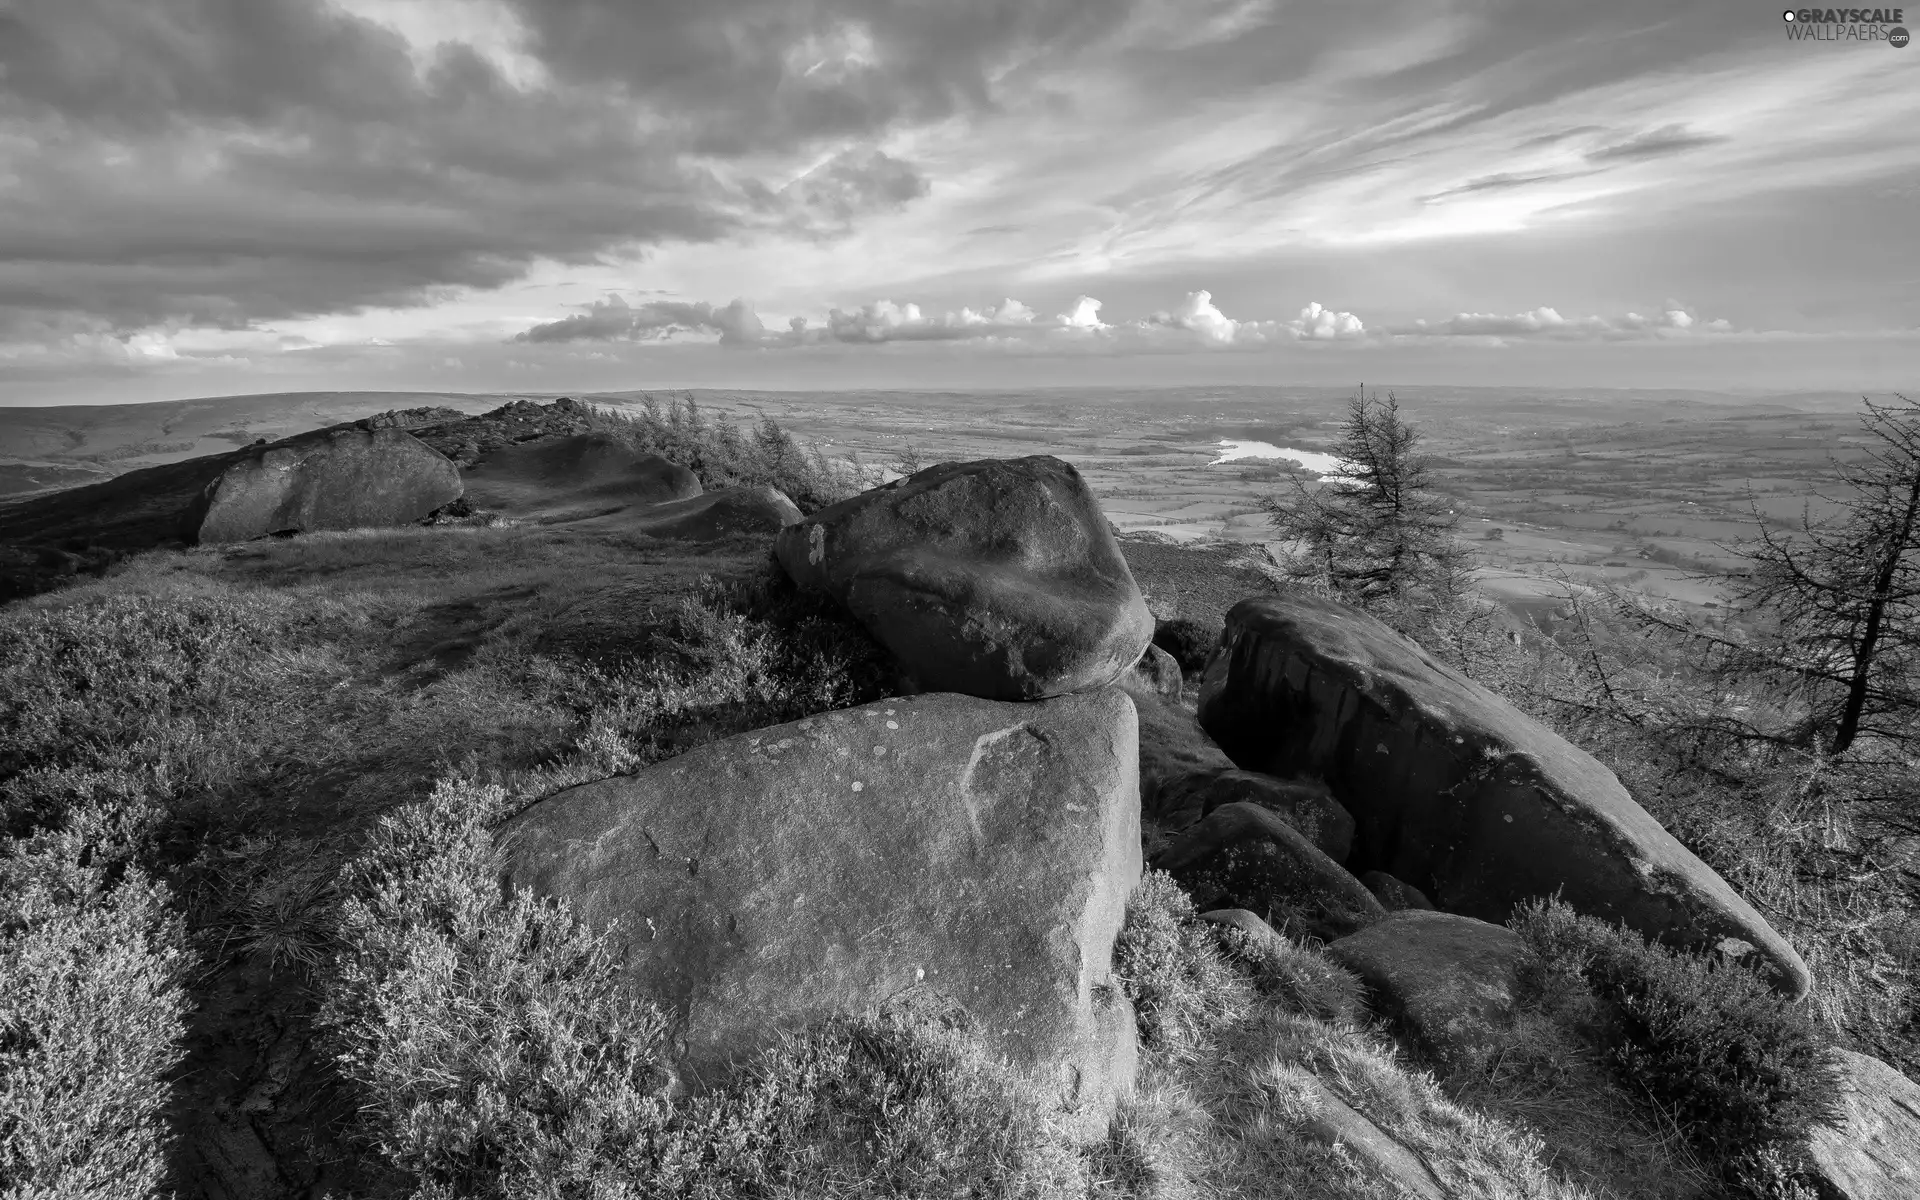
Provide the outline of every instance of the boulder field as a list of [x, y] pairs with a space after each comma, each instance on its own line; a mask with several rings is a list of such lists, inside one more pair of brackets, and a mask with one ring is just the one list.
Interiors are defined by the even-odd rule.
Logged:
[[1110, 977], [1112, 948], [1141, 869], [1135, 714], [1125, 694], [1111, 689], [1020, 705], [951, 694], [926, 694], [837, 711], [709, 744], [634, 774], [570, 788], [537, 803], [500, 827], [509, 885], [565, 899], [584, 920], [609, 927], [635, 989], [661, 1003], [681, 1021], [682, 1075], [694, 1087], [735, 1056], [766, 1044], [777, 1029], [919, 991], [962, 1005], [990, 1047], [1027, 1075], [1052, 1086], [1095, 1133], [1131, 1084], [1136, 1051], [1131, 1010]]
[[851, 612], [925, 690], [960, 692], [1000, 700], [1033, 700], [1106, 685], [1140, 661], [1153, 633], [1153, 620], [1094, 496], [1074, 467], [1049, 455], [940, 464], [820, 510], [776, 536], [775, 551], [781, 566], [801, 588], [831, 596]]
[[1802, 958], [1748, 903], [1641, 808], [1605, 766], [1375, 619], [1351, 607], [1300, 590], [1242, 601], [1229, 611], [1220, 645], [1206, 669], [1199, 698], [1199, 722], [1238, 767], [1279, 776], [1308, 775], [1324, 780], [1356, 822], [1349, 870], [1381, 870], [1411, 885], [1442, 910], [1503, 923], [1519, 901], [1559, 893], [1571, 907], [1674, 944], [1756, 957], [1783, 993], [1804, 996], [1811, 980]]

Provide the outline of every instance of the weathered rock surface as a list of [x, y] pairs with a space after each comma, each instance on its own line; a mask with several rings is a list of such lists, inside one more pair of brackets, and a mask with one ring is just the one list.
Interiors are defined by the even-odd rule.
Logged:
[[940, 464], [819, 511], [777, 535], [777, 559], [798, 585], [838, 599], [928, 690], [953, 691], [994, 699], [1029, 700], [1108, 685], [1138, 660], [1152, 635], [1152, 619], [1090, 489], [1072, 466], [1049, 455], [1017, 459]]
[[1207, 668], [1199, 708], [1200, 722], [1240, 767], [1278, 775], [1311, 774], [1325, 779], [1357, 821], [1353, 867], [1384, 870], [1426, 892], [1441, 909], [1501, 923], [1521, 900], [1562, 892], [1567, 904], [1674, 944], [1755, 953], [1785, 994], [1803, 996], [1811, 981], [1801, 957], [1731, 887], [1662, 828], [1600, 763], [1371, 617], [1342, 604], [1297, 591], [1244, 601], [1230, 610], [1221, 648]]
[[1443, 1061], [1452, 1061], [1488, 1044], [1488, 1034], [1512, 1021], [1524, 944], [1512, 930], [1456, 914], [1409, 910], [1391, 913], [1366, 929], [1328, 944], [1327, 952], [1366, 983], [1373, 1013], [1397, 1025], [1423, 1049]]
[[1129, 686], [1145, 688], [1164, 698], [1178, 701], [1183, 687], [1183, 675], [1179, 664], [1172, 655], [1158, 645], [1150, 643], [1128, 674]]
[[400, 429], [331, 428], [243, 450], [222, 470], [193, 511], [194, 539], [202, 544], [240, 541], [276, 533], [392, 526], [413, 523], [463, 494], [463, 485], [454, 463]]
[[1226, 805], [1241, 802], [1256, 804], [1282, 817], [1336, 863], [1344, 861], [1350, 852], [1355, 822], [1324, 785], [1312, 780], [1283, 780], [1255, 772], [1229, 769], [1181, 775], [1161, 782], [1156, 793], [1156, 806], [1174, 824], [1178, 816], [1190, 814], [1195, 821]]
[[654, 505], [632, 513], [631, 527], [655, 537], [705, 542], [740, 534], [772, 534], [803, 519], [802, 513], [785, 494], [769, 486], [741, 486], [705, 493], [691, 498]]
[[1838, 1126], [1815, 1126], [1811, 1140], [1811, 1157], [1817, 1173], [1842, 1200], [1909, 1200], [1920, 1195], [1920, 1085], [1880, 1059], [1846, 1050], [1835, 1050], [1843, 1071], [1843, 1118]]
[[1374, 870], [1361, 873], [1358, 878], [1389, 912], [1407, 910], [1436, 911], [1432, 901], [1418, 889], [1385, 872]]
[[1155, 856], [1153, 865], [1172, 874], [1193, 896], [1199, 909], [1246, 908], [1273, 924], [1329, 941], [1356, 932], [1387, 915], [1374, 896], [1281, 816], [1257, 805], [1243, 802], [1222, 806], [1179, 836], [1172, 846]]
[[1117, 989], [1104, 992], [1127, 897], [1140, 878], [1135, 715], [1125, 694], [1111, 689], [1036, 703], [999, 703], [950, 694], [926, 694], [825, 714], [701, 747], [633, 775], [570, 788], [536, 804], [502, 827], [510, 884], [566, 899], [595, 926], [622, 921], [616, 942], [632, 984], [681, 1018], [688, 1075], [706, 1079], [730, 1057], [766, 1044], [776, 1031], [838, 1011], [856, 1011], [917, 986], [958, 1002], [973, 1015], [990, 1047], [1081, 1106], [1092, 1129], [1131, 1083], [1131, 1018]]
[[523, 516], [562, 515], [585, 508], [601, 513], [624, 508], [646, 508], [701, 495], [701, 486], [693, 472], [659, 457], [637, 453], [622, 439], [603, 431], [544, 437], [503, 447], [485, 456], [465, 476], [470, 500], [477, 507]]

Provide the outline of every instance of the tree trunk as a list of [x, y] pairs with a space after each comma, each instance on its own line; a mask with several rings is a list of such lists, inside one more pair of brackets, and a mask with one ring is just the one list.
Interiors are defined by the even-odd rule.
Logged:
[[1831, 754], [1839, 754], [1848, 748], [1855, 739], [1865, 705], [1873, 661], [1877, 648], [1886, 609], [1902, 555], [1910, 548], [1917, 514], [1920, 514], [1920, 471], [1916, 471], [1912, 484], [1899, 532], [1890, 539], [1887, 555], [1877, 575], [1873, 595], [1869, 603], [1864, 630], [1854, 655], [1854, 668], [1846, 702], [1830, 750]]

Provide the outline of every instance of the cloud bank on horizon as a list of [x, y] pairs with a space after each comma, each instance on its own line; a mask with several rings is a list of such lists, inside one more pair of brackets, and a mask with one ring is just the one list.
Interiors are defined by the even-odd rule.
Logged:
[[1201, 372], [1427, 371], [1490, 383], [1534, 382], [1561, 368], [1596, 386], [1665, 377], [1775, 383], [1788, 363], [1810, 383], [1909, 385], [1919, 366], [1920, 50], [1787, 39], [1775, 9], [1653, 0], [1309, 5], [1272, 0], [1030, 0], [1015, 6], [840, 0], [13, 0], [0, 8], [0, 402], [313, 387], [574, 388], [585, 382], [728, 381], [802, 362], [809, 385], [875, 378], [1017, 383], [1029, 363], [1071, 357], [1091, 381], [1129, 378], [1134, 354]]

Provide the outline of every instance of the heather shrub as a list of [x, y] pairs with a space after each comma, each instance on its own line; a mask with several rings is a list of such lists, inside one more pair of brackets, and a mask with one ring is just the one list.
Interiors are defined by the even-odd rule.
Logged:
[[1153, 643], [1169, 653], [1179, 664], [1183, 672], [1191, 674], [1203, 670], [1219, 639], [1220, 630], [1216, 627], [1208, 627], [1186, 618], [1174, 618], [1157, 623], [1152, 639]]
[[444, 781], [425, 802], [401, 807], [378, 822], [366, 849], [343, 872], [338, 954], [318, 1018], [334, 1039], [339, 1069], [361, 1092], [371, 1140], [388, 1160], [426, 1185], [460, 1196], [568, 1195], [590, 1189], [610, 1171], [637, 1165], [670, 1111], [659, 1093], [666, 1081], [659, 1054], [666, 1027], [661, 1015], [620, 989], [608, 950], [558, 906], [538, 903], [525, 893], [502, 896], [499, 859], [489, 828], [509, 806], [504, 788]]
[[1749, 1170], [1754, 1159], [1791, 1151], [1803, 1143], [1811, 1126], [1836, 1115], [1840, 1088], [1827, 1039], [1816, 1026], [1807, 1006], [1786, 1002], [1755, 969], [1727, 956], [1686, 953], [1648, 942], [1638, 932], [1581, 915], [1555, 901], [1540, 901], [1519, 910], [1511, 924], [1532, 953], [1527, 973], [1532, 991], [1566, 986], [1566, 976], [1578, 977], [1599, 1001], [1595, 1030], [1614, 1069], [1670, 1116], [1701, 1151], [1736, 1175]]
[[189, 959], [182, 922], [168, 907], [168, 890], [127, 862], [149, 823], [139, 811], [68, 808], [57, 825], [0, 843], [0, 1197], [80, 1196], [145, 1200], [158, 1187], [165, 1170], [166, 1132], [162, 1116], [170, 1096], [167, 1074], [179, 1060], [187, 1007], [183, 978]]

